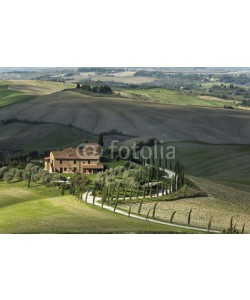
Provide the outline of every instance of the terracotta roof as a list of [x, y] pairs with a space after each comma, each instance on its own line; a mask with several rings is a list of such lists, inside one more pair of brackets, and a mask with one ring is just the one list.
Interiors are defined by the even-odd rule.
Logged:
[[53, 155], [54, 155], [55, 159], [66, 159], [75, 160], [98, 159], [100, 158], [99, 149], [99, 145], [96, 143], [89, 143], [82, 149], [72, 148], [68, 148], [61, 151], [52, 151]]

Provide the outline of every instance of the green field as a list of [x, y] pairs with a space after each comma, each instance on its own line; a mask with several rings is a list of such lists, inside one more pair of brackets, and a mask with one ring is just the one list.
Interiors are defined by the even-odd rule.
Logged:
[[250, 165], [247, 163], [250, 159], [250, 145], [217, 145], [201, 143], [189, 142], [178, 142], [174, 143], [167, 143], [166, 145], [175, 145], [176, 156], [182, 163], [185, 167], [186, 173], [195, 176], [221, 178], [245, 179], [250, 178]]
[[[175, 150], [175, 158], [179, 160], [184, 167], [186, 174], [198, 177], [220, 178], [222, 179], [245, 180], [247, 183], [250, 178], [250, 165], [247, 163], [250, 159], [250, 145], [241, 145], [227, 144], [223, 145], [215, 144], [210, 144], [195, 142], [169, 142], [167, 143], [163, 143], [158, 146], [158, 158], [162, 150], [164, 157], [167, 153], [167, 147], [172, 146]], [[122, 145], [132, 145], [133, 140], [122, 143]], [[174, 158], [171, 163], [174, 167]], [[168, 162], [168, 168], [170, 165], [170, 159]], [[146, 156], [148, 155], [146, 150]]]
[[47, 81], [27, 80], [14, 80], [8, 81], [0, 80], [0, 108], [11, 105], [27, 101], [37, 96], [47, 95], [48, 94], [58, 92], [64, 89], [74, 87], [75, 85], [68, 83], [51, 82]]
[[33, 98], [33, 96], [32, 95], [28, 95], [20, 91], [14, 91], [2, 86], [0, 86], [0, 108], [11, 105], [13, 104], [22, 102], [27, 101]]
[[0, 233], [147, 233], [151, 232], [168, 233], [197, 233], [197, 231], [179, 229], [174, 227], [149, 223], [145, 221], [137, 220], [109, 212], [78, 200], [74, 197], [70, 195], [61, 196], [60, 190], [53, 188], [45, 188], [45, 186], [32, 184], [30, 189], [27, 189], [27, 183], [23, 182], [8, 184], [0, 181]]
[[122, 96], [137, 100], [145, 100], [154, 102], [158, 102], [166, 104], [182, 105], [193, 106], [218, 107], [219, 108], [224, 107], [224, 105], [230, 105], [234, 106], [234, 100], [226, 100], [228, 101], [218, 99], [200, 98], [198, 97], [185, 95], [178, 91], [174, 91], [158, 88], [153, 88], [151, 89], [130, 89], [132, 90], [126, 89], [120, 91]]
[[78, 145], [86, 140], [95, 140], [98, 138], [94, 135], [79, 129], [70, 126], [50, 123], [42, 124], [32, 124], [19, 122], [15, 122], [4, 125], [0, 125], [1, 148], [4, 149], [12, 148], [26, 150], [38, 150], [59, 149]]
[[46, 95], [57, 92], [61, 91], [67, 88], [71, 88], [75, 87], [75, 84], [49, 81], [31, 80], [10, 80], [6, 81], [0, 80], [0, 86], [5, 86], [7, 85], [9, 90], [18, 91], [25, 93], [25, 94], [37, 96]]

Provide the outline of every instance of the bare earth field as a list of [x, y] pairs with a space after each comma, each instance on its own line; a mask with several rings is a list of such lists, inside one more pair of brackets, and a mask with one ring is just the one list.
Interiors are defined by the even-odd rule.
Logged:
[[[199, 227], [207, 228], [208, 223], [212, 217], [212, 229], [219, 230], [225, 229], [229, 227], [231, 217], [233, 216], [234, 220], [237, 224], [239, 229], [241, 229], [245, 222], [245, 232], [250, 234], [250, 206], [245, 206], [241, 204], [229, 202], [225, 200], [220, 199], [210, 196], [212, 197], [205, 197], [191, 198], [173, 201], [163, 201], [158, 203], [155, 217], [169, 222], [173, 212], [176, 211], [174, 222], [181, 224], [187, 224], [188, 215], [191, 208], [192, 210], [191, 221], [191, 225]], [[156, 202], [148, 202], [143, 204], [141, 211], [142, 215], [147, 215], [149, 208], [151, 208], [151, 212], [149, 216], [152, 216], [153, 207]], [[133, 204], [131, 212], [138, 213], [139, 204]], [[119, 205], [119, 208], [129, 210], [129, 205]]]
[[97, 133], [114, 129], [121, 131], [125, 134], [132, 136], [152, 136], [171, 141], [198, 141], [210, 143], [231, 144], [229, 143], [242, 144], [249, 144], [250, 120], [250, 111], [242, 111], [208, 108], [178, 106], [138, 101], [133, 101], [126, 99], [87, 96], [74, 92], [61, 92], [56, 94], [46, 96], [38, 97], [26, 103], [21, 103], [4, 108], [0, 110], [0, 120], [5, 120], [11, 118], [15, 118], [32, 120], [63, 124], [67, 125], [71, 124], [76, 127], [91, 133]]
[[[147, 215], [150, 208], [150, 212], [149, 216], [152, 216], [153, 208], [156, 202], [158, 202], [155, 217], [169, 222], [172, 214], [176, 211], [174, 222], [180, 224], [187, 224], [188, 214], [192, 208], [191, 221], [191, 225], [199, 227], [207, 228], [209, 222], [212, 217], [212, 229], [219, 230], [227, 229], [230, 225], [230, 221], [232, 217], [237, 229], [240, 231], [245, 223], [245, 233], [250, 233], [250, 179], [246, 180], [228, 180], [208, 179], [189, 176], [193, 183], [204, 192], [208, 196], [186, 198], [175, 200], [170, 200], [166, 201], [158, 200], [143, 203], [141, 211], [141, 215]], [[133, 203], [131, 211], [137, 214], [139, 206], [139, 203]], [[131, 203], [127, 203], [125, 204], [120, 204], [118, 208], [129, 210]]]

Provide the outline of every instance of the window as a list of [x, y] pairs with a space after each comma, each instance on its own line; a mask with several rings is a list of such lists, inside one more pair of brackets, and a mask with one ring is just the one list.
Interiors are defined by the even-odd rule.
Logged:
[[74, 167], [73, 172], [76, 172], [76, 167]]
[[64, 172], [63, 171], [63, 168], [60, 168], [60, 173]]
[[90, 164], [91, 163], [89, 159], [88, 164]]
[[76, 164], [76, 160], [74, 160], [74, 164]]
[[62, 164], [62, 160], [60, 160], [60, 164]]
[[67, 168], [64, 168], [64, 171], [67, 171]]

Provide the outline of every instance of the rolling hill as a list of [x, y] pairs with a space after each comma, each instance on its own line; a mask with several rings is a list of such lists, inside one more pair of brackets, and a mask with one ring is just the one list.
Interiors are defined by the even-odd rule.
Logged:
[[64, 91], [59, 93], [37, 97], [30, 101], [9, 106], [0, 110], [0, 121], [12, 118], [24, 119], [68, 125], [72, 124], [73, 126], [93, 134], [116, 129], [127, 135], [138, 137], [150, 136], [157, 137], [166, 141], [196, 141], [208, 143], [227, 144], [249, 144], [250, 120], [250, 112], [222, 109], [171, 105], [161, 104], [144, 101], [135, 101], [127, 99], [89, 96], [74, 92], [68, 91]]
[[0, 181], [0, 233], [131, 233], [147, 233], [152, 232], [157, 233], [186, 232], [195, 233], [200, 232], [187, 229], [182, 229], [138, 220], [115, 214], [77, 200], [74, 196], [70, 195], [61, 196], [60, 189], [52, 188], [47, 188], [38, 184], [33, 184], [29, 190], [27, 184], [23, 182], [8, 184]]

